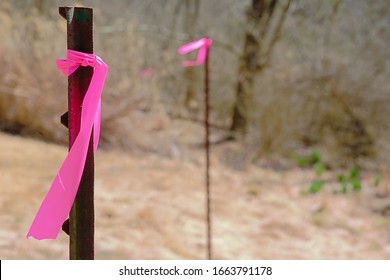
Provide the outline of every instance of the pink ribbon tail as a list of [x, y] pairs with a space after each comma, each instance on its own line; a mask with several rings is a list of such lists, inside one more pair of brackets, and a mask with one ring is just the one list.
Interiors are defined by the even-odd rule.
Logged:
[[93, 67], [94, 71], [89, 87], [86, 93], [82, 104], [81, 121], [81, 126], [80, 131], [52, 184], [44, 200], [41, 205], [29, 230], [26, 237], [33, 237], [37, 239], [55, 239], [58, 235], [63, 223], [68, 216], [74, 201], [79, 185], [84, 167], [92, 128], [94, 127], [94, 152], [96, 152], [98, 145], [100, 130], [100, 118], [101, 96], [108, 70], [108, 66], [97, 55], [83, 53], [71, 50], [67, 50], [67, 59], [63, 60], [57, 60], [57, 66], [65, 76], [69, 76], [81, 66], [88, 66]]

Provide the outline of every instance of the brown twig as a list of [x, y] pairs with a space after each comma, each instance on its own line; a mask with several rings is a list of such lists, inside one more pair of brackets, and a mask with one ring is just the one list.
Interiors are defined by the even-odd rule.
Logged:
[[205, 62], [205, 78], [204, 82], [205, 98], [205, 145], [206, 167], [206, 201], [207, 223], [207, 247], [208, 259], [211, 260], [212, 258], [212, 233], [211, 226], [212, 228], [211, 217], [211, 203], [210, 180], [210, 150], [209, 127], [209, 108], [210, 110], [209, 101], [209, 58], [210, 54], [209, 52]]

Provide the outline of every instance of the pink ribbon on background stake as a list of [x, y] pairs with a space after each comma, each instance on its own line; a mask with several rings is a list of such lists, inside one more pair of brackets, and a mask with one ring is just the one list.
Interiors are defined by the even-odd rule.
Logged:
[[71, 50], [67, 50], [66, 60], [57, 60], [57, 66], [65, 76], [69, 76], [81, 66], [85, 67], [89, 66], [94, 68], [94, 72], [89, 87], [86, 93], [82, 104], [81, 121], [80, 131], [53, 182], [50, 189], [41, 205], [31, 226], [26, 237], [33, 237], [37, 239], [55, 239], [61, 229], [63, 223], [68, 216], [74, 201], [78, 189], [85, 163], [90, 138], [93, 126], [94, 128], [94, 153], [96, 152], [98, 145], [100, 130], [100, 118], [101, 96], [108, 70], [108, 67], [101, 58], [93, 54], [88, 54]]
[[209, 48], [212, 44], [213, 43], [211, 39], [207, 38], [201, 38], [199, 40], [185, 44], [178, 49], [178, 53], [182, 55], [186, 54], [195, 50], [199, 49], [197, 57], [195, 61], [183, 61], [181, 66], [185, 67], [198, 66], [204, 63], [207, 57]]

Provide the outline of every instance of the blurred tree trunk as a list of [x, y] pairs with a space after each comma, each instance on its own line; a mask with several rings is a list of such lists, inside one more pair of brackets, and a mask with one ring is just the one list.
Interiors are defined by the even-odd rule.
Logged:
[[[171, 34], [163, 45], [163, 53], [170, 48], [170, 44], [174, 39], [174, 32], [179, 30], [186, 34], [192, 34], [198, 17], [199, 16], [200, 0], [178, 0], [173, 7], [173, 12], [172, 21], [170, 26]], [[197, 72], [200, 72], [194, 67], [187, 67], [183, 69], [184, 73], [185, 84], [184, 93], [185, 93], [184, 100], [184, 105], [186, 109], [196, 109], [192, 104], [196, 94], [196, 83], [199, 78]], [[192, 36], [188, 36], [185, 41], [191, 41], [197, 39]], [[178, 26], [181, 21], [182, 25]]]
[[[190, 110], [197, 108], [193, 108], [192, 103], [195, 97], [195, 89], [197, 78], [196, 72], [196, 67], [186, 67], [184, 70], [184, 75], [186, 80], [186, 84], [184, 104], [186, 108]], [[190, 30], [196, 23], [199, 13], [199, 4], [200, 4], [199, 0], [184, 0], [185, 7], [184, 14], [183, 32], [191, 34]], [[190, 42], [196, 38], [190, 38]]]
[[248, 122], [254, 95], [254, 82], [257, 75], [268, 65], [272, 50], [280, 34], [291, 0], [284, 1], [284, 5], [279, 5], [280, 0], [252, 0], [246, 14], [247, 26], [243, 50], [239, 63], [237, 88], [236, 89], [236, 99], [233, 110], [233, 116], [230, 129], [233, 134], [239, 133], [245, 135], [247, 131]]
[[[170, 23], [168, 24], [170, 32], [162, 44], [161, 49], [161, 61], [165, 61], [165, 54], [168, 53], [170, 54], [172, 50], [172, 43], [181, 39], [183, 44], [198, 38], [194, 38], [189, 34], [193, 34], [194, 28], [199, 15], [200, 4], [200, 0], [177, 0], [175, 1], [162, 1], [167, 15], [171, 15], [169, 18]], [[190, 102], [195, 98], [196, 88], [196, 82], [199, 78], [199, 70], [195, 69], [197, 67], [187, 67], [183, 69], [183, 76], [181, 80], [185, 81], [182, 83], [183, 87], [180, 87], [180, 91], [185, 95], [181, 95], [178, 108], [179, 108], [179, 116], [183, 113], [187, 113], [189, 109], [191, 109], [193, 102]], [[185, 37], [181, 35], [185, 33]], [[160, 1], [155, 2], [160, 4]]]

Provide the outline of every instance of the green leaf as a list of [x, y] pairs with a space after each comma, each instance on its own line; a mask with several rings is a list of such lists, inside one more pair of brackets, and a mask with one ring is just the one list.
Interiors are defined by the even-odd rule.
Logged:
[[324, 173], [326, 169], [324, 164], [321, 162], [317, 162], [314, 166], [315, 171], [317, 176], [319, 176], [319, 177]]
[[346, 177], [342, 174], [339, 174], [338, 177], [338, 181], [342, 184], [347, 182], [347, 181]]
[[350, 178], [351, 180], [356, 179], [358, 180], [360, 175], [360, 169], [356, 167], [353, 167], [350, 171]]
[[347, 186], [348, 184], [347, 179], [343, 174], [339, 174], [338, 176], [338, 180], [341, 185], [342, 189], [341, 190], [342, 193], [346, 193], [347, 191]]
[[298, 156], [300, 157], [297, 157], [297, 160], [296, 158], [298, 166], [301, 168], [307, 167], [309, 165], [309, 161], [306, 157], [302, 156]]
[[352, 179], [351, 181], [352, 187], [354, 191], [360, 191], [362, 187], [360, 180], [356, 179]]
[[311, 162], [313, 165], [317, 163], [321, 162], [321, 154], [317, 151], [313, 151], [311, 154], [310, 158]]
[[312, 193], [313, 194], [318, 192], [323, 186], [325, 182], [323, 181], [317, 181], [312, 183], [309, 189], [309, 193]]

